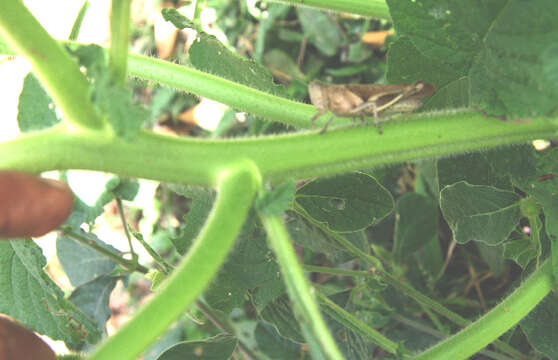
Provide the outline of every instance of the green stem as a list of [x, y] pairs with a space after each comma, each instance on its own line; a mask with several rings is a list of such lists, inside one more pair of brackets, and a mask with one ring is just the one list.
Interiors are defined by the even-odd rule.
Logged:
[[273, 2], [277, 2], [286, 3], [292, 5], [301, 5], [314, 7], [327, 10], [331, 10], [350, 13], [382, 19], [391, 20], [389, 10], [385, 0], [270, 0]]
[[20, 54], [28, 58], [32, 65], [35, 73], [62, 112], [64, 120], [78, 128], [82, 127], [100, 130], [104, 128], [105, 122], [97, 114], [90, 101], [89, 92], [89, 84], [84, 76], [80, 71], [77, 64], [62, 47], [59, 43], [54, 40], [44, 29], [23, 4], [21, 0], [8, 0], [2, 2], [2, 9], [0, 13], [0, 36], [13, 48]]
[[[267, 216], [261, 215], [262, 222], [268, 235], [268, 240], [277, 257], [287, 288], [288, 293], [294, 304], [297, 317], [300, 317], [304, 333], [316, 358], [324, 354], [327, 359], [344, 359], [338, 348], [322, 317], [318, 306], [314, 298], [315, 290], [309, 283], [305, 276], [301, 266], [298, 261], [293, 247], [290, 241], [289, 236], [281, 219], [277, 216]], [[311, 345], [317, 343], [317, 348]]]
[[316, 292], [317, 296], [322, 304], [323, 304], [327, 307], [325, 311], [336, 320], [347, 327], [362, 335], [371, 342], [377, 345], [388, 352], [393, 354], [397, 354], [398, 347], [397, 343], [394, 342], [366, 324], [359, 319], [336, 304], [323, 294], [319, 292]]
[[117, 263], [121, 265], [127, 269], [134, 270], [138, 271], [144, 274], [148, 273], [149, 269], [142, 265], [137, 263], [137, 260], [130, 260], [122, 258], [119, 254], [112, 251], [100, 245], [91, 239], [83, 235], [68, 228], [69, 229], [63, 229], [63, 233], [65, 237], [70, 238], [96, 251]]
[[130, 254], [133, 256], [137, 256], [134, 252], [130, 234], [128, 228], [121, 199], [116, 197], [116, 201], [119, 213], [120, 218], [123, 226], [124, 232], [128, 242]]
[[215, 175], [223, 165], [243, 159], [251, 159], [260, 170], [266, 181], [277, 182], [290, 178], [297, 179], [329, 175], [386, 164], [409, 161], [436, 156], [445, 156], [460, 152], [484, 149], [500, 145], [527, 141], [531, 139], [553, 137], [558, 127], [558, 119], [534, 119], [528, 123], [508, 123], [474, 113], [463, 113], [448, 115], [424, 116], [414, 121], [394, 123], [384, 126], [384, 135], [379, 135], [370, 127], [353, 127], [328, 132], [322, 135], [315, 133], [299, 133], [257, 138], [245, 138], [230, 140], [212, 140], [169, 137], [142, 130], [133, 142], [104, 135], [100, 132], [88, 131], [68, 133], [66, 129], [60, 127], [32, 134], [0, 144], [0, 169], [9, 168], [33, 172], [68, 169], [86, 169], [110, 172], [124, 176], [212, 186]]
[[72, 27], [71, 32], [68, 38], [71, 42], [77, 40], [81, 27], [84, 18], [87, 10], [89, 6], [90, 5], [89, 0], [85, 0], [76, 18]]
[[144, 239], [143, 236], [139, 233], [134, 233], [134, 235], [135, 239], [139, 242], [150, 255], [152, 258], [166, 274], [168, 274], [173, 270], [173, 266], [166, 262]]
[[220, 173], [216, 181], [218, 194], [211, 214], [194, 244], [175, 271], [160, 288], [154, 297], [124, 326], [115, 334], [98, 347], [90, 358], [91, 360], [134, 359], [164, 332], [170, 325], [199, 295], [216, 273], [222, 264], [238, 233], [250, 208], [253, 197], [260, 186], [260, 179], [256, 168], [248, 160], [231, 165]]
[[111, 5], [110, 25], [111, 39], [109, 55], [109, 64], [115, 81], [124, 86], [126, 79], [126, 74], [128, 51], [130, 12], [130, 6], [131, 0], [112, 0]]
[[535, 307], [553, 288], [552, 265], [550, 261], [546, 260], [541, 267], [537, 270], [517, 289], [498, 305], [472, 324], [461, 331], [415, 357], [416, 360], [426, 359], [430, 360], [443, 359], [467, 359], [492, 342], [515, 325]]

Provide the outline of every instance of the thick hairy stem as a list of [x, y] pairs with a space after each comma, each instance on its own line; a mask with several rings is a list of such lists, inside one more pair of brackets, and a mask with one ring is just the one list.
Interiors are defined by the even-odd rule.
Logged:
[[254, 195], [260, 186], [260, 177], [256, 167], [250, 161], [241, 161], [223, 169], [216, 180], [218, 195], [212, 212], [200, 234], [188, 253], [167, 281], [162, 285], [154, 298], [150, 301], [122, 328], [113, 336], [107, 339], [91, 356], [91, 360], [135, 359], [152, 343], [192, 304], [205, 288], [221, 266], [239, 231], [250, 208]]

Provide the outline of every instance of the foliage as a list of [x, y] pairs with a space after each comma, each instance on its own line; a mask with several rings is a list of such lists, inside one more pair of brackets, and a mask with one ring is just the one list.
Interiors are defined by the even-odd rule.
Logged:
[[[554, 138], [557, 130], [556, 43], [558, 4], [553, 0], [476, 2], [420, 0], [405, 2], [388, 0], [380, 12], [377, 1], [309, 1], [308, 5], [355, 13], [348, 15], [278, 3], [251, 5], [241, 2], [195, 1], [194, 18], [188, 19], [177, 9], [163, 9], [162, 16], [176, 26], [198, 29], [185, 66], [126, 53], [128, 48], [115, 43], [109, 52], [99, 46], [71, 43], [61, 46], [51, 38], [18, 0], [9, 0], [0, 16], [0, 51], [28, 56], [36, 73], [26, 77], [20, 98], [18, 121], [23, 137], [0, 145], [0, 168], [37, 172], [78, 168], [115, 173], [92, 206], [79, 199], [57, 239], [57, 256], [72, 286], [69, 297], [48, 277], [41, 249], [31, 240], [0, 241], [0, 310], [40, 333], [65, 341], [70, 349], [88, 352], [91, 359], [132, 359], [144, 352], [149, 359], [197, 358], [222, 359], [237, 355], [249, 359], [392, 359], [525, 358], [556, 357], [557, 300], [551, 292], [558, 274], [558, 165], [554, 143], [537, 152], [528, 141]], [[420, 79], [438, 88], [419, 113], [383, 119], [383, 135], [368, 125], [356, 126], [349, 118], [337, 118], [328, 132], [307, 131], [316, 109], [302, 102], [308, 100], [307, 83], [315, 79], [335, 83], [411, 83]], [[93, 225], [108, 202], [132, 201], [142, 186], [134, 178], [160, 180], [158, 215], [148, 233], [134, 233], [135, 243], [145, 247], [152, 260], [139, 262], [123, 215], [123, 230], [130, 244], [130, 257], [105, 243]], [[165, 113], [177, 114], [193, 102], [177, 100], [176, 89], [226, 103], [235, 112], [249, 113], [239, 124], [226, 112], [217, 132], [179, 138], [155, 134], [149, 127]], [[120, 280], [132, 291], [131, 278], [139, 273], [153, 280], [154, 297], [116, 335], [101, 343], [110, 314], [109, 297]], [[136, 102], [132, 91], [117, 79], [115, 58], [127, 56], [129, 75], [170, 86], [141, 89], [152, 94], [150, 112]], [[365, 33], [392, 28], [396, 34], [381, 48], [370, 48], [361, 41]], [[209, 35], [199, 17], [203, 6], [213, 6], [219, 15], [213, 25], [229, 37]], [[182, 320], [154, 343], [185, 310], [202, 321]], [[52, 74], [58, 71], [79, 85], [72, 92]], [[247, 51], [252, 60], [239, 55], [246, 38], [254, 39]], [[356, 15], [375, 15], [385, 20], [388, 8], [392, 24]], [[113, 14], [113, 22], [129, 18], [128, 14]], [[165, 249], [155, 246], [162, 237], [169, 240]]]

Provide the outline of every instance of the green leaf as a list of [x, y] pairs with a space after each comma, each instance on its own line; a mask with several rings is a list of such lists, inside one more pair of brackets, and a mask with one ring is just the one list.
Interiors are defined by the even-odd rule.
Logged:
[[445, 186], [454, 184], [460, 181], [465, 181], [470, 184], [479, 185], [486, 185], [508, 190], [512, 189], [510, 181], [501, 174], [495, 171], [485, 156], [481, 153], [472, 153], [438, 160], [437, 168], [439, 188], [443, 189]]
[[211, 284], [204, 293], [204, 298], [212, 308], [216, 309], [228, 314], [235, 308], [241, 306], [249, 295], [251, 296], [257, 308], [262, 308], [285, 292], [283, 281], [280, 275], [279, 267], [267, 245], [265, 232], [257, 223], [257, 218], [252, 214], [246, 221], [226, 262], [221, 268], [218, 274]]
[[[89, 247], [63, 235], [59, 234], [56, 244], [57, 254], [59, 260], [65, 272], [73, 286], [77, 287], [87, 283], [101, 276], [110, 274], [115, 268], [117, 264], [112, 260]], [[96, 243], [119, 254], [118, 250], [103, 242], [93, 233], [80, 232], [82, 236], [86, 236], [91, 241]]]
[[504, 248], [505, 244], [495, 245], [497, 246], [488, 245], [482, 242], [476, 242], [475, 244], [478, 250], [481, 257], [488, 265], [491, 271], [495, 277], [500, 276], [503, 269], [504, 262], [505, 260], [503, 256]]
[[290, 207], [296, 191], [296, 185], [294, 179], [289, 179], [280, 185], [269, 191], [265, 191], [257, 200], [255, 204], [256, 209], [262, 214], [267, 216], [280, 215]]
[[513, 180], [519, 180], [533, 177], [536, 171], [535, 170], [536, 160], [534, 147], [530, 144], [525, 144], [523, 145], [519, 145], [506, 147], [486, 152], [483, 154], [496, 174], [509, 176]]
[[98, 329], [102, 329], [103, 334], [106, 334], [105, 325], [106, 322], [111, 315], [111, 310], [109, 307], [109, 299], [118, 279], [113, 277], [103, 275], [79, 286], [74, 289], [68, 299], [70, 301], [88, 316], [96, 321]]
[[203, 226], [211, 210], [215, 197], [215, 191], [197, 186], [186, 186], [172, 185], [170, 189], [181, 195], [191, 199], [189, 211], [184, 217], [185, 223], [181, 228], [181, 233], [177, 238], [170, 238], [180, 255], [184, 255]]
[[24, 79], [23, 89], [19, 97], [18, 112], [17, 118], [19, 127], [22, 132], [26, 132], [40, 130], [51, 127], [58, 123], [61, 120], [57, 118], [54, 106], [54, 102], [44, 89], [37, 78], [30, 72]]
[[201, 32], [198, 37], [189, 50], [190, 60], [193, 66], [199, 70], [269, 93], [278, 96], [287, 97], [285, 90], [282, 86], [275, 85], [272, 77], [269, 73], [266, 68], [252, 60], [245, 59], [232, 52], [225, 47], [213, 36]]
[[109, 193], [115, 197], [122, 200], [133, 201], [137, 194], [139, 189], [139, 182], [135, 179], [130, 179], [114, 177], [108, 180], [105, 186], [107, 193]]
[[175, 9], [171, 8], [163, 8], [161, 12], [162, 16], [166, 21], [170, 21], [173, 25], [179, 29], [190, 28], [195, 29], [195, 24], [190, 20], [180, 13]]
[[351, 232], [361, 230], [372, 225], [386, 216], [392, 211], [394, 204], [391, 194], [374, 178], [366, 174], [357, 172], [328, 178], [320, 178], [304, 185], [296, 192], [295, 201], [309, 217], [328, 226], [332, 231], [341, 232]]
[[437, 234], [438, 228], [438, 210], [436, 202], [427, 196], [416, 193], [407, 193], [398, 198], [396, 205], [396, 211], [395, 236], [393, 250], [394, 256], [400, 260], [404, 259], [427, 244]]
[[[452, 68], [455, 74], [452, 81], [467, 77], [469, 83], [470, 103], [483, 109], [492, 115], [505, 115], [509, 117], [521, 117], [544, 116], [557, 107], [555, 100], [558, 95], [558, 87], [542, 75], [555, 67], [555, 60], [549, 60], [550, 47], [556, 44], [555, 34], [558, 30], [558, 24], [555, 20], [558, 9], [558, 3], [553, 0], [543, 0], [528, 2], [513, 0], [478, 1], [465, 3], [457, 0], [427, 0], [405, 1], [387, 0], [396, 31], [400, 36], [408, 36], [421, 54], [442, 69]], [[405, 73], [404, 64], [400, 63], [398, 69], [389, 70], [398, 73]], [[439, 89], [449, 82], [436, 84]], [[423, 81], [432, 81], [429, 77]]]
[[483, 242], [489, 245], [496, 245], [506, 240], [517, 225], [521, 217], [519, 206], [520, 197], [515, 193], [488, 186], [478, 185], [471, 185], [462, 181], [446, 187], [440, 193], [441, 198], [440, 205], [443, 215], [451, 229], [455, 240], [461, 244], [469, 242], [470, 240]]
[[237, 344], [237, 340], [235, 337], [228, 335], [219, 335], [214, 337], [206, 339], [202, 341], [188, 341], [179, 343], [169, 348], [158, 357], [158, 360], [179, 360], [188, 359], [211, 360], [217, 360], [230, 359]]
[[[528, 264], [534, 259], [535, 259], [538, 253], [537, 249], [537, 245], [529, 238], [525, 237], [520, 239], [509, 241], [504, 244], [504, 251], [503, 256], [508, 259], [511, 259], [517, 263], [521, 268], [525, 270]], [[536, 231], [533, 228], [532, 231]]]
[[149, 119], [150, 112], [134, 102], [131, 90], [122, 86], [114, 81], [111, 69], [108, 67], [103, 48], [97, 45], [79, 46], [74, 46], [70, 44], [66, 47], [72, 55], [76, 56], [80, 65], [86, 67], [87, 71], [86, 73], [92, 84], [91, 99], [101, 115], [106, 116], [116, 135], [127, 140], [132, 140], [140, 129], [143, 123]]
[[61, 340], [73, 344], [78, 344], [85, 340], [90, 343], [96, 343], [100, 338], [101, 334], [95, 323], [79, 310], [65, 298], [63, 292], [48, 276], [43, 269], [46, 265], [46, 261], [39, 247], [31, 240], [0, 241], [0, 289], [2, 289], [0, 297], [0, 312], [13, 317], [39, 333], [46, 335], [56, 340]]
[[521, 328], [527, 337], [530, 343], [536, 350], [552, 359], [558, 358], [558, 347], [555, 345], [558, 344], [558, 296], [554, 293], [550, 293], [520, 322]]
[[183, 324], [179, 321], [176, 325], [172, 327], [153, 344], [143, 355], [143, 360], [154, 360], [158, 359], [161, 354], [169, 348], [184, 339], [183, 332]]
[[303, 357], [301, 345], [298, 343], [292, 341], [281, 336], [275, 327], [264, 321], [259, 321], [255, 330], [255, 338], [259, 349], [270, 358], [276, 360], [284, 360], [299, 359]]
[[330, 16], [330, 15], [324, 12], [304, 7], [296, 7], [297, 15], [302, 27], [305, 36], [311, 44], [313, 44], [319, 51], [328, 56], [332, 56], [336, 54], [338, 49], [343, 43], [343, 38], [337, 25]]

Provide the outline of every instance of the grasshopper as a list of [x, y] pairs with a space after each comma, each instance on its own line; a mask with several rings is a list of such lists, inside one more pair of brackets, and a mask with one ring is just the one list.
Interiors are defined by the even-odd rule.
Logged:
[[335, 116], [359, 116], [364, 122], [364, 115], [373, 115], [374, 123], [380, 134], [383, 133], [379, 124], [379, 117], [381, 113], [394, 113], [409, 112], [421, 107], [423, 103], [417, 99], [432, 95], [436, 91], [432, 84], [417, 81], [412, 84], [374, 84], [368, 85], [350, 84], [336, 85], [328, 84], [318, 81], [314, 81], [309, 84], [308, 89], [311, 102], [318, 110], [317, 114], [312, 117], [312, 125], [319, 116], [329, 111], [333, 113], [319, 133], [324, 133]]

